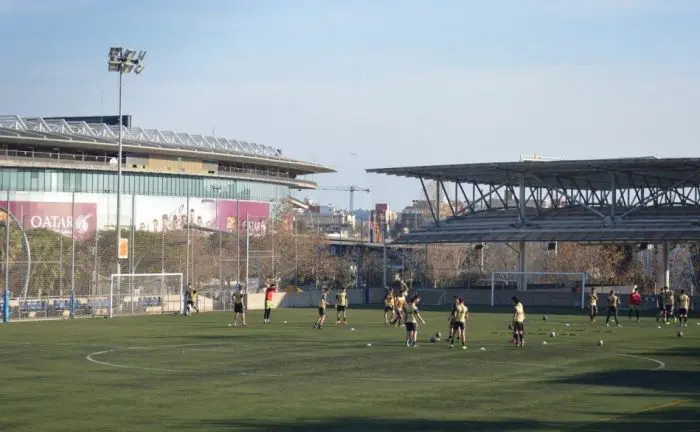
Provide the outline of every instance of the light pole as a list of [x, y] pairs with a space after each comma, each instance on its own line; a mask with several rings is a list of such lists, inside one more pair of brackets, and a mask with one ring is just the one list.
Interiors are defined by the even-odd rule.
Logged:
[[221, 190], [221, 186], [217, 185], [212, 185], [212, 189], [216, 196], [216, 227], [218, 238], [219, 257], [218, 262], [218, 268], [219, 278], [218, 276], [219, 284], [219, 288], [222, 289], [222, 245], [221, 228], [221, 224], [219, 218], [219, 208], [220, 204], [219, 199]]
[[116, 236], [116, 273], [120, 275], [120, 242], [121, 238], [120, 225], [122, 169], [123, 128], [122, 107], [122, 90], [123, 74], [132, 72], [139, 75], [144, 69], [143, 61], [147, 51], [140, 51], [138, 52], [120, 47], [111, 47], [109, 51], [108, 60], [108, 72], [115, 72], [119, 73], [118, 110], [119, 121], [118, 138], [118, 167], [116, 191], [117, 195]]

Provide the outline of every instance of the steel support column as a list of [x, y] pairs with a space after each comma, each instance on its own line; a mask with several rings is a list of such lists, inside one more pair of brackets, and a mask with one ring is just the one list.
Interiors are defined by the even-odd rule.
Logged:
[[522, 240], [519, 244], [519, 271], [521, 276], [520, 278], [520, 282], [518, 286], [519, 291], [527, 291], [527, 276], [525, 275], [526, 269], [526, 243]]
[[664, 286], [669, 287], [670, 285], [670, 272], [669, 249], [669, 242], [665, 241], [663, 244], [663, 278]]

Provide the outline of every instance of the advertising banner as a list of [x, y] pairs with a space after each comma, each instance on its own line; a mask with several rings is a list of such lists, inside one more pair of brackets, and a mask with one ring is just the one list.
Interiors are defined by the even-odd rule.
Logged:
[[[9, 210], [21, 222], [25, 230], [38, 229], [48, 229], [69, 237], [73, 231], [74, 239], [85, 239], [93, 236], [97, 226], [97, 205], [93, 203], [82, 203], [76, 202], [74, 208], [72, 202], [48, 202], [26, 201], [10, 201]], [[0, 205], [7, 207], [7, 201], [0, 201]]]
[[137, 196], [135, 200], [134, 219], [137, 229], [147, 231], [157, 232], [186, 229], [188, 224], [192, 227], [199, 227], [209, 230], [220, 230], [226, 232], [235, 232], [237, 225], [242, 232], [246, 227], [246, 217], [248, 217], [251, 234], [258, 235], [264, 234], [265, 228], [270, 216], [270, 204], [266, 202], [189, 198], [189, 204], [187, 198], [173, 197], [155, 197]]

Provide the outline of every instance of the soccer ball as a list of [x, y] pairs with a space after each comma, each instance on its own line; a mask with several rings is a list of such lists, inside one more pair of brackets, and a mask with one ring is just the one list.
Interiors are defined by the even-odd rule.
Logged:
[[545, 315], [542, 317], [543, 321], [547, 321], [548, 319], [549, 318]]
[[598, 342], [598, 346], [602, 346], [601, 347], [604, 345], [604, 341], [603, 340], [599, 340]]
[[557, 335], [556, 334], [554, 331], [550, 331], [549, 333], [549, 337], [552, 338], [553, 338]]
[[232, 327], [232, 324], [230, 323], [229, 322], [228, 327]]
[[677, 334], [678, 337], [683, 337], [684, 335], [682, 331], [679, 331]]
[[435, 334], [435, 338], [438, 340], [442, 339], [441, 338], [441, 334], [442, 333], [438, 332]]
[[570, 323], [565, 323], [565, 326], [568, 327], [570, 326]]
[[542, 343], [543, 345], [547, 345], [547, 341], [543, 341]]
[[431, 337], [430, 340], [431, 343], [435, 343], [437, 341], [436, 337]]
[[366, 343], [368, 344], [365, 346], [370, 347], [373, 345], [371, 343]]

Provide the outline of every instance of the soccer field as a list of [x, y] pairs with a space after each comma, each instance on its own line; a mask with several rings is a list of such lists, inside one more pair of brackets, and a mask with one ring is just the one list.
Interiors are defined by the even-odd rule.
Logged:
[[[659, 327], [650, 316], [638, 324], [622, 319], [623, 328], [590, 327], [583, 312], [578, 315], [548, 314], [549, 320], [529, 310], [526, 347], [517, 348], [510, 344], [509, 311], [472, 313], [469, 324], [469, 350], [449, 349], [445, 341], [430, 343], [428, 338], [436, 332], [446, 333], [447, 311], [423, 312], [427, 324], [419, 328], [419, 347], [406, 348], [403, 329], [384, 326], [381, 310], [350, 309], [348, 327], [334, 325], [334, 312], [323, 330], [312, 329], [316, 309], [273, 310], [273, 323], [262, 325], [262, 311], [253, 311], [251, 328], [231, 328], [232, 313], [216, 313], [188, 317], [167, 316], [23, 323], [0, 326], [1, 361], [0, 376], [0, 431], [121, 431], [202, 430], [225, 431], [447, 431], [470, 430], [493, 431], [697, 431], [700, 409], [700, 327], [693, 320], [680, 339], [676, 325]], [[553, 329], [558, 334], [552, 339], [546, 334]]]

